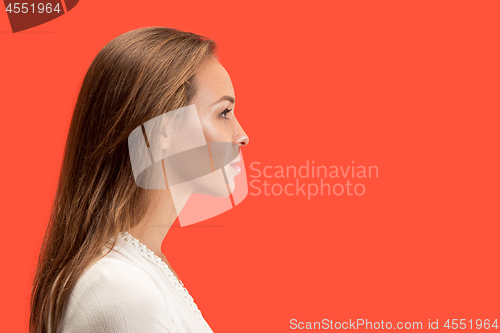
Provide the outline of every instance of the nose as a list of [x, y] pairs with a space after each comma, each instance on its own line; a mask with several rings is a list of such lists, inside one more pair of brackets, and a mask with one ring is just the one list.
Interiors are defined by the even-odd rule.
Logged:
[[244, 146], [248, 145], [249, 141], [249, 137], [248, 136], [238, 122], [237, 125], [236, 131], [233, 137], [233, 143], [237, 144], [239, 146]]

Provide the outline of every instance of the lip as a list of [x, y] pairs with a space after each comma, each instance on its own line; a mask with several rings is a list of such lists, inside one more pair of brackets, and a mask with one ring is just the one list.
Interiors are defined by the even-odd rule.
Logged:
[[231, 163], [230, 164], [231, 167], [236, 170], [236, 171], [238, 175], [241, 171], [241, 166], [240, 168], [239, 163], [241, 160], [239, 157], [238, 159], [234, 161]]

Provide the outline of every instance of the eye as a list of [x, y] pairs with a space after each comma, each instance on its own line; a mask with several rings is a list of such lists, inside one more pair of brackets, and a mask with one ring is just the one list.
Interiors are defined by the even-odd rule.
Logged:
[[228, 119], [230, 118], [227, 118], [227, 114], [233, 110], [231, 109], [227, 109], [227, 108], [218, 115], [226, 119]]

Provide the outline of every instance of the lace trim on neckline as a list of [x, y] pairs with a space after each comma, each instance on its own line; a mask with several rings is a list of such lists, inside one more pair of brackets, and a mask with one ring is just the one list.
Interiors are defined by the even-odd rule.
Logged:
[[166, 263], [151, 250], [142, 243], [127, 232], [120, 232], [119, 237], [131, 244], [136, 249], [147, 259], [160, 268], [167, 276], [187, 301], [190, 306], [198, 316], [201, 321], [203, 322], [204, 326], [208, 328], [208, 325], [202, 315], [198, 307], [195, 303], [193, 297], [189, 293], [182, 282], [175, 276]]

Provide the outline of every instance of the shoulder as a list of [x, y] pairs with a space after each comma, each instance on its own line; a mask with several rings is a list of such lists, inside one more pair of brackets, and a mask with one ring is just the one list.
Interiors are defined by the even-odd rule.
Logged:
[[84, 288], [87, 288], [91, 286], [105, 286], [111, 288], [111, 290], [118, 289], [122, 289], [128, 287], [142, 288], [144, 292], [151, 288], [158, 290], [150, 276], [146, 271], [133, 262], [125, 258], [121, 258], [119, 254], [111, 253], [91, 264], [86, 270], [79, 279], [76, 286]]
[[165, 301], [158, 287], [147, 273], [132, 262], [122, 259], [118, 256], [108, 255], [94, 263], [79, 277], [70, 295], [62, 322], [63, 332], [110, 332], [114, 331], [127, 332], [140, 331], [150, 325], [162, 327], [162, 331], [168, 332], [167, 327], [172, 324], [166, 309]]
[[110, 254], [92, 264], [78, 279], [71, 294], [79, 297], [108, 298], [108, 296], [114, 296], [123, 301], [132, 300], [138, 297], [143, 297], [144, 294], [158, 295], [159, 290], [147, 272], [132, 262]]

